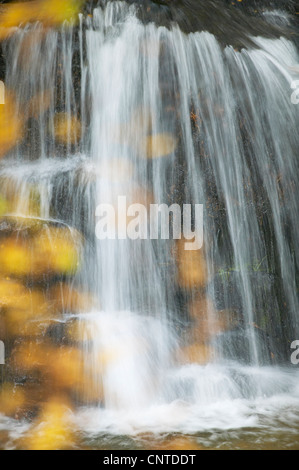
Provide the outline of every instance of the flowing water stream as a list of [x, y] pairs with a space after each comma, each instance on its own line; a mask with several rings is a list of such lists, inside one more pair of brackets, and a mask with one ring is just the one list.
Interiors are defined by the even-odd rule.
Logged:
[[[90, 291], [96, 300], [78, 312], [65, 312], [62, 323], [76, 322], [88, 381], [72, 418], [82, 433], [81, 439], [87, 446], [115, 448], [153, 446], [160, 435], [187, 435], [203, 447], [228, 447], [273, 446], [298, 447], [299, 411], [299, 370], [291, 362], [291, 342], [299, 338], [298, 295], [298, 189], [299, 171], [297, 158], [299, 107], [291, 103], [291, 84], [297, 77], [298, 51], [290, 39], [253, 37], [249, 48], [225, 46], [209, 31], [185, 33], [175, 23], [168, 28], [151, 23], [143, 24], [136, 15], [136, 6], [121, 2], [105, 2], [90, 16], [81, 15], [79, 28], [64, 25], [61, 31], [43, 32], [39, 24], [27, 26], [19, 31], [5, 44], [6, 84], [16, 95], [16, 114], [28, 114], [29, 132], [26, 140], [13, 149], [0, 166], [1, 193], [4, 198], [17, 193], [13, 214], [41, 219], [74, 228], [84, 234], [82, 265], [71, 286]], [[114, 204], [117, 220], [124, 215], [117, 208], [118, 196], [126, 196], [128, 203], [151, 204], [204, 204], [204, 244], [200, 251], [183, 251], [181, 241], [165, 240], [96, 239], [96, 207], [100, 204]], [[68, 122], [63, 146], [55, 136], [57, 112], [80, 117], [83, 132], [78, 136], [72, 122]], [[10, 447], [25, 424], [8, 423], [4, 417], [0, 427], [7, 430]], [[36, 95], [40, 96], [37, 116], [32, 116], [24, 104]], [[26, 45], [40, 34], [39, 39], [24, 53]], [[90, 383], [95, 391], [90, 398]]]

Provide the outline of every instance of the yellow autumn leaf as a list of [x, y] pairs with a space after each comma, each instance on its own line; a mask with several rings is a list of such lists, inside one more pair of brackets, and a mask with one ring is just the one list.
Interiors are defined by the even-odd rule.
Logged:
[[16, 298], [20, 298], [20, 297], [24, 292], [24, 287], [21, 283], [14, 281], [13, 281], [8, 278], [1, 278], [0, 281], [0, 308], [3, 307], [7, 307], [15, 304], [12, 300], [12, 299]]
[[6, 90], [5, 99], [5, 104], [0, 106], [0, 158], [2, 157], [16, 145], [23, 137], [23, 121], [21, 116], [18, 112], [16, 104], [13, 95]]
[[24, 371], [43, 368], [47, 362], [51, 360], [47, 357], [48, 351], [45, 346], [34, 342], [22, 342], [15, 350], [13, 356], [13, 364]]
[[83, 4], [84, 4], [85, 0], [41, 0], [37, 2], [39, 10], [37, 19], [49, 25], [57, 25], [62, 23], [65, 21], [70, 21], [75, 19], [76, 15], [78, 15]]
[[47, 329], [52, 323], [52, 319], [46, 318], [41, 320], [38, 314], [36, 318], [35, 318], [32, 311], [28, 313], [22, 309], [17, 309], [13, 310], [9, 310], [5, 315], [5, 320], [6, 326], [8, 333], [12, 336], [33, 337], [39, 336], [43, 337], [43, 336]]
[[61, 143], [70, 143], [74, 144], [80, 139], [81, 133], [81, 124], [78, 118], [75, 116], [68, 115], [67, 113], [59, 113], [55, 115], [54, 124], [54, 135], [56, 140]]
[[25, 400], [25, 395], [23, 391], [17, 388], [10, 384], [5, 384], [0, 390], [0, 413], [4, 413], [4, 414], [9, 416], [15, 414], [18, 409], [24, 404]]
[[168, 133], [162, 134], [157, 134], [149, 136], [141, 140], [140, 151], [142, 155], [144, 147], [146, 152], [146, 157], [150, 159], [158, 158], [170, 155], [176, 150], [177, 144], [177, 139], [172, 134]]
[[22, 240], [15, 238], [10, 239], [6, 239], [0, 242], [0, 272], [6, 275], [21, 276], [25, 275], [30, 273], [31, 269], [31, 254], [28, 248]]
[[32, 0], [34, 1], [22, 2], [15, 2], [1, 7], [0, 14], [0, 40], [5, 38], [14, 33], [15, 29], [21, 25], [30, 22], [40, 21], [47, 26], [56, 26], [66, 21], [75, 20], [85, 0]]
[[33, 247], [34, 257], [33, 272], [37, 273], [42, 272], [50, 271], [63, 274], [71, 274], [75, 273], [79, 265], [79, 255], [78, 251], [79, 241], [79, 236], [77, 232], [71, 232], [68, 228], [48, 227], [48, 228], [39, 232], [34, 240]]
[[30, 450], [59, 450], [68, 448], [72, 446], [73, 438], [73, 433], [69, 419], [70, 407], [68, 402], [59, 398], [53, 398], [43, 406], [42, 412], [37, 423], [36, 424], [33, 429], [24, 440], [24, 447]]
[[209, 346], [202, 344], [198, 344], [194, 343], [181, 349], [178, 354], [179, 360], [184, 363], [196, 363], [202, 365], [206, 364], [210, 362], [214, 355], [214, 350]]
[[207, 269], [206, 262], [204, 257], [203, 250], [195, 250], [193, 251], [185, 250], [185, 244], [186, 240], [182, 239], [177, 241], [177, 258], [178, 278], [178, 282], [181, 287], [187, 289], [191, 289], [197, 287], [204, 287], [207, 282]]
[[47, 312], [47, 307], [44, 296], [40, 290], [36, 289], [32, 290], [22, 285], [21, 283], [13, 281], [9, 279], [1, 279], [0, 284], [0, 306], [5, 306], [3, 307], [10, 308], [23, 309], [26, 313], [26, 317], [34, 316], [38, 314], [43, 315]]
[[10, 237], [0, 241], [0, 274], [7, 276], [19, 277], [32, 276], [36, 277], [48, 273], [69, 274], [74, 274], [78, 268], [79, 264], [79, 258], [80, 236], [76, 231], [72, 231], [66, 228], [54, 227], [48, 227], [41, 229], [37, 229], [37, 233], [32, 232], [33, 238]]
[[29, 2], [32, 3], [31, 9], [28, 3], [22, 2], [24, 3], [13, 3], [9, 5], [1, 6], [0, 15], [0, 40], [4, 39], [14, 33], [16, 28], [22, 23], [29, 22], [32, 18], [36, 9], [35, 2]]
[[1, 216], [7, 213], [8, 211], [9, 206], [8, 202], [4, 197], [0, 195], [0, 216]]
[[27, 371], [38, 370], [41, 376], [45, 378], [53, 390], [60, 391], [72, 390], [73, 391], [80, 390], [86, 381], [85, 373], [83, 365], [83, 356], [81, 351], [74, 347], [56, 347], [51, 344], [46, 343], [40, 344], [32, 342], [22, 343], [15, 351], [13, 358], [15, 365], [23, 371]]
[[48, 368], [47, 372], [54, 387], [59, 389], [64, 388], [68, 388], [73, 390], [80, 385], [82, 379], [83, 363], [82, 365], [83, 357], [81, 351], [74, 348], [68, 347], [62, 347], [64, 348], [53, 349], [50, 356], [51, 358], [50, 362], [47, 366]]

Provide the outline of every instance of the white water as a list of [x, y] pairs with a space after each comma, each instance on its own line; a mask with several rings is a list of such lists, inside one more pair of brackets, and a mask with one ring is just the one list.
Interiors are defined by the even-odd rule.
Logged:
[[[88, 352], [93, 351], [96, 362], [86, 365], [98, 379], [103, 387], [104, 397], [103, 406], [98, 407], [90, 406], [82, 408], [75, 417], [76, 426], [85, 433], [97, 436], [100, 432], [115, 435], [129, 435], [138, 437], [147, 432], [156, 434], [175, 433], [197, 434], [203, 432], [238, 430], [256, 428], [266, 433], [275, 429], [277, 433], [289, 431], [299, 425], [299, 373], [296, 369], [275, 367], [258, 367], [241, 365], [236, 361], [216, 360], [206, 365], [190, 364], [178, 364], [173, 360], [174, 352], [179, 345], [179, 338], [175, 335], [170, 339], [169, 326], [154, 319], [146, 319], [128, 312], [110, 313], [98, 312], [91, 314], [85, 314], [80, 318], [85, 326], [85, 339]], [[89, 340], [91, 334], [95, 339], [92, 348]], [[102, 353], [103, 363], [98, 360]], [[211, 443], [211, 435], [206, 439]], [[108, 356], [108, 364], [104, 364]]]
[[[194, 434], [205, 432], [239, 430], [249, 428], [261, 430], [265, 435], [274, 429], [277, 433], [289, 432], [298, 428], [299, 421], [298, 410], [299, 403], [298, 396], [298, 375], [284, 370], [241, 368], [238, 363], [225, 367], [210, 364], [206, 366], [191, 365], [169, 372], [165, 378], [166, 381], [176, 382], [176, 388], [189, 388], [185, 394], [185, 398], [176, 399], [169, 403], [164, 402], [151, 405], [142, 409], [136, 408], [133, 413], [131, 409], [124, 408], [118, 410], [114, 408], [100, 409], [86, 408], [81, 410], [75, 418], [76, 426], [88, 434], [97, 435], [101, 433], [136, 436], [147, 432], [155, 434], [171, 433]], [[247, 382], [246, 386], [236, 385], [237, 380]], [[244, 389], [247, 388], [248, 398], [244, 398]], [[264, 392], [260, 394], [256, 393], [257, 389]]]
[[[149, 201], [148, 194], [158, 203], [176, 203], [177, 193], [184, 188], [183, 201], [206, 204], [205, 221], [205, 253], [210, 281], [205, 289], [212, 298], [218, 294], [214, 277], [218, 271], [234, 267], [242, 320], [247, 325], [260, 324], [264, 317], [272, 317], [267, 331], [280, 337], [286, 350], [286, 338], [293, 340], [299, 337], [298, 300], [295, 271], [298, 258], [297, 225], [298, 215], [298, 168], [296, 152], [298, 148], [298, 108], [291, 104], [290, 82], [296, 77], [292, 70], [299, 61], [294, 45], [284, 38], [277, 40], [252, 38], [257, 48], [237, 51], [232, 47], [222, 48], [215, 37], [207, 32], [185, 35], [174, 25], [170, 30], [150, 24], [144, 27], [136, 18], [134, 8], [122, 3], [108, 3], [104, 10], [95, 10], [93, 19], [81, 20], [81, 79], [80, 102], [82, 123], [87, 127], [78, 148], [84, 156], [73, 156], [69, 145], [65, 160], [53, 158], [56, 154], [54, 139], [45, 139], [44, 130], [53, 124], [54, 108], [49, 110], [48, 123], [41, 117], [38, 123], [39, 158], [37, 162], [25, 162], [21, 150], [17, 149], [12, 157], [22, 162], [13, 168], [11, 159], [1, 171], [1, 178], [16, 185], [16, 191], [25, 191], [20, 201], [27, 202], [26, 184], [36, 178], [42, 201], [40, 217], [51, 218], [51, 205], [57, 209], [60, 203], [57, 195], [68, 179], [67, 194], [73, 201], [69, 210], [54, 215], [70, 225], [80, 226], [81, 211], [77, 208], [84, 206], [87, 215], [84, 230], [93, 235], [95, 204], [114, 201], [119, 194], [131, 197], [136, 190], [143, 201]], [[171, 255], [172, 241], [158, 244], [112, 240], [97, 243], [94, 251], [88, 251], [84, 267], [77, 280], [92, 289], [99, 298], [99, 312], [81, 316], [83, 349], [93, 381], [99, 386], [99, 399], [96, 407], [89, 405], [76, 415], [76, 423], [89, 433], [103, 432], [132, 435], [147, 431], [196, 433], [205, 430], [274, 426], [275, 420], [283, 415], [282, 427], [298, 425], [298, 370], [257, 366], [263, 359], [263, 346], [251, 327], [246, 330], [249, 347], [248, 365], [241, 365], [237, 354], [230, 363], [223, 353], [217, 352], [212, 363], [203, 366], [176, 363], [175, 351], [185, 344], [176, 332], [176, 321], [181, 312], [176, 300], [175, 266]], [[38, 87], [55, 89], [56, 46], [60, 45], [58, 56], [63, 72], [63, 93], [66, 113], [78, 109], [71, 77], [72, 38], [67, 29], [58, 41], [58, 34], [50, 33], [46, 45], [46, 57], [29, 86], [26, 79], [18, 90], [19, 96], [31, 94]], [[177, 150], [166, 157], [146, 160], [145, 136], [163, 133], [174, 135], [180, 141]], [[277, 274], [281, 292], [266, 288], [262, 294], [252, 276], [252, 264], [261, 263], [263, 272]], [[7, 73], [13, 87], [20, 78], [18, 63], [24, 32], [11, 43], [13, 61]], [[198, 116], [199, 133], [191, 127], [190, 110]], [[219, 207], [208, 207], [214, 191], [218, 194]], [[285, 326], [279, 317], [283, 302], [286, 298]], [[31, 60], [36, 64], [41, 61], [40, 52], [33, 50]], [[260, 220], [264, 203], [267, 210], [268, 221]], [[188, 292], [188, 300], [192, 301], [195, 292]], [[21, 205], [16, 212], [27, 211]], [[169, 193], [173, 185], [177, 192]]]

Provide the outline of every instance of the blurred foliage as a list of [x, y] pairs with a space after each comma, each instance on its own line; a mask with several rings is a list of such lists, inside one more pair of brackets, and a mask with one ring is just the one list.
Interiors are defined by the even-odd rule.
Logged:
[[191, 289], [199, 287], [205, 287], [208, 281], [207, 268], [205, 259], [203, 254], [203, 250], [191, 251], [185, 250], [185, 246], [186, 240], [182, 239], [177, 241], [176, 248], [176, 254], [178, 273], [178, 283], [181, 288], [186, 289]]
[[13, 415], [24, 405], [25, 401], [25, 395], [23, 391], [15, 387], [11, 384], [5, 384], [2, 388], [0, 392], [0, 413], [4, 413], [7, 415]]
[[54, 135], [56, 140], [61, 143], [70, 144], [68, 143], [74, 144], [80, 139], [81, 133], [81, 122], [76, 116], [72, 116], [66, 113], [56, 113], [54, 121]]
[[46, 273], [66, 274], [70, 275], [75, 273], [79, 265], [79, 252], [80, 236], [75, 231], [71, 232], [68, 228], [52, 227], [47, 227], [41, 229], [34, 237], [27, 240], [18, 236], [14, 237], [7, 237], [0, 242], [0, 272], [7, 276], [21, 277], [25, 276], [36, 277], [41, 276]]
[[0, 158], [2, 157], [15, 146], [18, 141], [23, 137], [24, 129], [24, 125], [23, 118], [17, 111], [17, 107], [14, 95], [6, 91], [5, 98], [5, 105], [0, 105]]
[[[172, 134], [166, 133], [164, 134], [159, 134], [147, 136], [144, 143], [142, 142], [146, 149], [146, 154], [147, 158], [157, 158], [170, 155], [176, 150], [177, 144], [177, 140]], [[142, 152], [142, 146], [141, 149]]]
[[30, 22], [40, 21], [47, 27], [52, 27], [57, 26], [66, 21], [74, 21], [76, 18], [85, 0], [31, 0], [33, 1], [21, 2], [14, 2], [10, 4], [2, 6], [0, 10], [0, 40], [8, 37], [12, 34], [16, 28], [22, 24]]
[[31, 450], [58, 450], [70, 448], [72, 447], [73, 433], [70, 423], [70, 406], [66, 398], [64, 401], [60, 395], [59, 397], [53, 398], [43, 405], [42, 411], [37, 422], [33, 428], [28, 434], [23, 443], [24, 448]]

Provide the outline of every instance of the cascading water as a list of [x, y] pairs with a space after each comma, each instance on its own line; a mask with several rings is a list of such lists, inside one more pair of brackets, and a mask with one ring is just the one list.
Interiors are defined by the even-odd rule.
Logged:
[[[26, 143], [18, 145], [0, 166], [1, 194], [8, 198], [16, 194], [10, 213], [73, 226], [84, 234], [82, 265], [73, 282], [73, 288], [86, 289], [94, 295], [93, 305], [83, 305], [80, 312], [65, 311], [64, 321], [78, 324], [83, 361], [88, 378], [76, 420], [88, 433], [135, 434], [142, 432], [204, 433], [216, 429], [273, 427], [283, 409], [298, 427], [298, 416], [290, 411], [298, 408], [298, 371], [290, 363], [290, 343], [299, 337], [297, 277], [299, 257], [296, 226], [299, 215], [297, 199], [299, 169], [297, 163], [299, 107], [291, 103], [291, 82], [296, 79], [296, 65], [299, 60], [295, 45], [285, 38], [273, 39], [251, 36], [251, 47], [239, 49], [222, 45], [214, 35], [205, 31], [186, 34], [175, 23], [169, 28], [143, 23], [137, 18], [136, 7], [123, 2], [107, 2], [90, 17], [80, 17], [79, 31], [65, 25], [60, 32], [42, 33], [38, 24], [19, 31], [6, 44], [7, 69], [6, 84], [15, 94], [15, 114], [23, 113], [31, 131]], [[118, 196], [125, 196], [128, 204], [139, 203], [149, 209], [150, 204], [204, 204], [204, 245], [200, 251], [184, 251], [180, 240], [129, 240], [116, 233], [115, 239], [99, 240], [95, 236], [97, 204], [113, 204], [117, 220], [128, 217], [118, 207]], [[80, 114], [82, 129], [80, 137], [76, 131], [76, 122], [67, 119], [63, 145], [57, 134], [57, 112], [61, 117]], [[41, 39], [24, 55], [25, 45], [39, 34]], [[40, 97], [34, 106], [24, 107], [35, 95]], [[91, 398], [89, 389], [91, 382], [95, 391]]]

